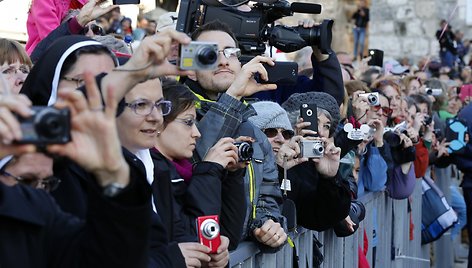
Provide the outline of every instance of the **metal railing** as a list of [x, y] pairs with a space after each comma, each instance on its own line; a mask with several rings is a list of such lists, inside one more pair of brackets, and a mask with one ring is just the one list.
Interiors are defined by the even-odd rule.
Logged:
[[[450, 231], [446, 232], [441, 239], [433, 243], [433, 249], [435, 253], [434, 263], [430, 264], [430, 256], [431, 244], [421, 246], [421, 234], [422, 196], [421, 179], [418, 179], [413, 193], [409, 199], [410, 207], [407, 199], [401, 200], [393, 200], [384, 192], [368, 192], [358, 199], [366, 206], [366, 215], [355, 234], [345, 238], [338, 238], [332, 230], [319, 233], [303, 229], [293, 236], [299, 258], [299, 267], [313, 267], [312, 255], [313, 249], [313, 234], [324, 246], [320, 249], [325, 259], [320, 268], [346, 268], [357, 267], [358, 261], [358, 247], [364, 248], [364, 229], [368, 239], [368, 252], [366, 258], [372, 266], [385, 268], [392, 267], [435, 267], [452, 267], [453, 262], [452, 245], [450, 237]], [[253, 242], [242, 242], [236, 251], [230, 252], [230, 267], [292, 267], [293, 251], [289, 245], [285, 245], [283, 249], [273, 254], [262, 254]], [[448, 188], [450, 184], [450, 168], [435, 170], [437, 185], [448, 195]]]

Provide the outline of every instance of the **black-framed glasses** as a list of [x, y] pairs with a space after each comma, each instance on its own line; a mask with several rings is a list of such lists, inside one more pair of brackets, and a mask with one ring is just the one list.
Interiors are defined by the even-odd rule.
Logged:
[[61, 181], [60, 179], [54, 176], [49, 176], [45, 178], [27, 177], [17, 176], [10, 173], [4, 170], [3, 169], [0, 173], [2, 175], [10, 177], [14, 179], [18, 182], [29, 186], [34, 188], [38, 188], [43, 189], [50, 192], [56, 190], [58, 187]]
[[189, 127], [191, 128], [192, 127], [197, 124], [197, 120], [193, 118], [175, 118], [176, 121], [180, 123], [184, 124]]
[[85, 83], [85, 82], [83, 78], [67, 77], [65, 76], [61, 78], [63, 80], [76, 83], [76, 88], [78, 88], [84, 85]]
[[92, 25], [85, 26], [81, 33], [83, 35], [84, 35], [89, 32], [90, 29], [92, 31], [94, 35], [98, 35], [103, 36], [105, 35], [105, 32], [102, 27], [96, 24], [90, 24]]
[[268, 138], [273, 138], [277, 136], [279, 132], [280, 133], [281, 133], [284, 139], [287, 140], [291, 139], [294, 135], [294, 131], [290, 130], [285, 130], [274, 128], [267, 128], [263, 131]]
[[226, 48], [222, 50], [219, 50], [218, 53], [222, 52], [224, 56], [228, 59], [235, 57], [239, 59], [241, 56], [241, 50], [238, 48], [233, 48], [229, 47], [231, 48]]
[[171, 111], [172, 107], [172, 105], [171, 101], [164, 100], [162, 99], [158, 101], [154, 102], [153, 102], [149, 100], [141, 99], [143, 100], [137, 100], [133, 102], [129, 103], [125, 103], [125, 105], [131, 109], [135, 114], [143, 116], [147, 116], [151, 114], [154, 108], [155, 108], [164, 116], [168, 115]]

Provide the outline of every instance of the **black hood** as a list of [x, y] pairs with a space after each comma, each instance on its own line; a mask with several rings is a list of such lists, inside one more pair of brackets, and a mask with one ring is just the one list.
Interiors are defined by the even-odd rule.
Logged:
[[62, 37], [56, 40], [39, 59], [32, 69], [25, 82], [20, 92], [28, 96], [34, 105], [41, 106], [51, 105], [55, 103], [57, 95], [57, 88], [62, 67], [65, 60], [68, 56], [78, 49], [86, 46], [95, 45], [102, 45], [102, 44], [85, 36], [76, 35]]

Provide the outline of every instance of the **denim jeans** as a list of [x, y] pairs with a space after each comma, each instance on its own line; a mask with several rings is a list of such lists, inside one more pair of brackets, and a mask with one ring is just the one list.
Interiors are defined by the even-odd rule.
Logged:
[[443, 51], [441, 49], [440, 53], [441, 65], [444, 66], [449, 66], [447, 67], [453, 68], [455, 64], [456, 59], [456, 55], [447, 50]]
[[362, 59], [364, 48], [365, 38], [366, 28], [355, 27], [353, 30], [354, 42], [354, 57], [356, 57], [360, 54]]

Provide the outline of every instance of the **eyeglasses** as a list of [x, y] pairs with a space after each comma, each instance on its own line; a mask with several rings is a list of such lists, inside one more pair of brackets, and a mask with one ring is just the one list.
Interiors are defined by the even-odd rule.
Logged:
[[193, 118], [175, 118], [176, 121], [180, 123], [184, 124], [189, 127], [191, 128], [192, 127], [197, 124], [197, 120]]
[[241, 55], [241, 50], [238, 48], [226, 48], [222, 50], [217, 51], [219, 52], [218, 53], [222, 52], [224, 56], [228, 59], [231, 59], [229, 58], [234, 57], [239, 58]]
[[291, 139], [294, 135], [294, 131], [290, 130], [280, 130], [276, 128], [268, 128], [263, 131], [268, 138], [273, 138], [277, 136], [279, 132], [280, 133], [281, 133], [285, 140], [287, 140]]
[[82, 35], [84, 35], [89, 32], [90, 29], [92, 31], [94, 35], [98, 35], [102, 36], [105, 35], [105, 30], [104, 32], [103, 28], [98, 25], [94, 24], [86, 26], [85, 26], [83, 30], [81, 32]]
[[82, 78], [66, 77], [65, 76], [61, 78], [63, 80], [76, 83], [76, 88], [78, 88], [84, 85], [85, 83], [84, 79]]
[[30, 70], [29, 66], [25, 65], [20, 65], [19, 69], [14, 66], [8, 66], [4, 71], [3, 69], [2, 74], [7, 75], [12, 75], [16, 74], [20, 72], [24, 74], [29, 74]]
[[154, 108], [154, 107], [164, 116], [168, 115], [171, 111], [172, 105], [171, 101], [164, 100], [160, 100], [155, 102], [153, 102], [149, 100], [137, 100], [131, 103], [125, 103], [125, 105], [131, 109], [135, 114], [143, 116], [147, 116], [151, 114]]
[[49, 192], [53, 191], [57, 189], [61, 181], [60, 179], [54, 176], [49, 176], [45, 178], [41, 179], [37, 178], [30, 178], [18, 176], [16, 176], [10, 173], [3, 170], [0, 173], [2, 175], [10, 177], [14, 179], [20, 183], [30, 186], [30, 187], [43, 189]]
[[382, 112], [384, 116], [388, 116], [392, 114], [393, 110], [391, 108], [387, 107], [383, 107], [379, 105], [375, 106], [372, 106], [373, 111], [377, 112], [378, 111], [381, 109], [382, 109]]

